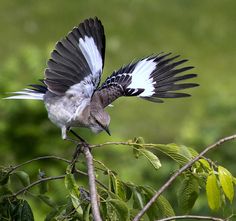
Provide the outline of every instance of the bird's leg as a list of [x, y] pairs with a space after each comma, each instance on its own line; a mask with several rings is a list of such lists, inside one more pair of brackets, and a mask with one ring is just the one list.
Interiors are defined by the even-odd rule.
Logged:
[[82, 146], [89, 146], [87, 142], [74, 131], [71, 129], [68, 130], [76, 137], [80, 140], [80, 143], [77, 143], [76, 149], [73, 155], [73, 159], [74, 159], [76, 160], [81, 152], [83, 151], [80, 149], [84, 147]]
[[78, 158], [81, 152], [82, 152], [81, 148], [81, 146], [82, 148], [81, 143], [77, 143], [77, 145], [73, 154], [73, 156], [71, 162], [71, 171], [73, 174], [76, 170], [75, 169], [75, 165]]
[[89, 147], [88, 143], [74, 131], [73, 130], [69, 128], [68, 130], [76, 137], [80, 140], [80, 143], [77, 143], [77, 145], [74, 153], [73, 156], [71, 164], [72, 166], [72, 173], [76, 172], [75, 171], [75, 164], [81, 152], [83, 152], [83, 150], [84, 146], [85, 146]]
[[65, 139], [66, 140], [67, 140], [74, 143], [74, 144], [78, 144], [79, 143], [78, 140], [71, 138], [67, 136]]
[[62, 138], [63, 140], [67, 140], [72, 142], [76, 144], [80, 143], [77, 141], [79, 140], [76, 140], [72, 138], [68, 137], [67, 132], [68, 131], [70, 130], [64, 126], [64, 127], [61, 128]]
[[76, 137], [82, 142], [80, 143], [86, 143], [86, 141], [74, 131], [73, 130], [69, 128], [68, 130]]

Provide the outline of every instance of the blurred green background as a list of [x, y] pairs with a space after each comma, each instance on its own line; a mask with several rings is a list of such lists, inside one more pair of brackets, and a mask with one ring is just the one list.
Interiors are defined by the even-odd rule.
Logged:
[[[105, 27], [106, 39], [106, 58], [103, 79], [124, 64], [141, 57], [162, 51], [180, 55], [191, 60], [187, 63], [196, 67], [193, 72], [200, 75], [194, 81], [202, 85], [187, 92], [193, 94], [192, 98], [168, 100], [163, 104], [156, 104], [139, 99], [131, 98], [120, 99], [114, 102], [114, 108], [107, 108], [112, 118], [110, 129], [112, 133], [111, 137], [104, 133], [95, 136], [85, 129], [78, 131], [89, 143], [100, 143], [108, 141], [123, 141], [138, 136], [144, 137], [146, 142], [157, 143], [169, 143], [174, 142], [187, 145], [195, 148], [199, 151], [219, 138], [236, 133], [236, 86], [236, 0], [200, 0], [196, 1], [190, 0], [132, 0], [128, 1], [122, 0], [74, 0], [66, 1], [50, 0], [33, 1], [27, 0], [0, 0], [0, 84], [1, 98], [5, 92], [20, 90], [30, 83], [36, 83], [38, 79], [42, 78], [47, 59], [56, 42], [64, 36], [85, 18], [97, 16], [101, 19]], [[74, 145], [66, 141], [61, 140], [60, 130], [49, 121], [43, 105], [40, 101], [16, 101], [0, 100], [0, 159], [1, 165], [13, 165], [43, 155], [54, 155], [70, 158], [74, 150]], [[134, 160], [132, 153], [127, 147], [106, 147], [92, 151], [95, 157], [117, 172], [122, 179], [136, 183], [151, 185], [157, 189], [176, 167], [173, 162], [158, 153], [162, 161], [163, 167], [157, 172], [144, 160]], [[236, 154], [234, 141], [207, 155], [233, 172], [236, 176], [235, 158]], [[65, 165], [51, 160], [41, 161], [24, 168], [35, 180], [39, 169], [44, 170], [49, 177], [64, 173]], [[53, 191], [52, 195], [59, 203], [63, 203], [66, 192], [62, 181], [54, 181], [50, 184]], [[33, 206], [36, 220], [41, 220], [50, 209], [31, 198], [31, 206]], [[203, 198], [198, 200], [194, 210], [195, 213], [208, 213], [207, 205]], [[168, 198], [174, 202], [176, 190], [172, 187]]]

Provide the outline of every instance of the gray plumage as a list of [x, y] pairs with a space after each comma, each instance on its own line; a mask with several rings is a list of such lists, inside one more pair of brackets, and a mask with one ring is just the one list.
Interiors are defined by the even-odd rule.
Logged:
[[57, 43], [48, 62], [45, 72], [45, 77], [42, 81], [42, 85], [32, 84], [30, 89], [27, 88], [21, 91], [12, 93], [16, 94], [5, 99], [34, 99], [43, 100], [48, 113], [49, 119], [61, 129], [63, 139], [67, 139], [67, 131], [72, 127], [83, 127], [90, 128], [95, 134], [104, 130], [109, 134], [110, 115], [103, 109], [121, 96], [136, 96], [154, 102], [163, 102], [162, 98], [174, 98], [191, 96], [188, 94], [176, 91], [197, 86], [195, 83], [184, 83], [176, 84], [178, 82], [196, 77], [196, 74], [178, 75], [193, 68], [192, 66], [177, 68], [188, 60], [183, 60], [175, 61], [179, 56], [172, 57], [168, 54], [161, 53], [156, 55], [149, 56], [124, 66], [117, 71], [114, 71], [111, 76], [107, 78], [103, 84], [99, 87], [105, 56], [105, 37], [103, 25], [99, 19], [95, 18], [90, 18], [82, 22], [79, 26], [74, 28], [66, 37]]

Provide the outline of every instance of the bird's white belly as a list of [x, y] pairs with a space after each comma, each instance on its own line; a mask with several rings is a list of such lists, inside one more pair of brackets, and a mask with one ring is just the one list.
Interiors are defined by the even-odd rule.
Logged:
[[85, 99], [81, 102], [76, 101], [76, 102], [72, 99], [68, 98], [70, 97], [62, 96], [64, 97], [56, 97], [50, 98], [50, 97], [45, 99], [45, 106], [48, 112], [48, 116], [51, 121], [58, 126], [62, 128], [63, 127], [72, 127], [70, 126], [77, 127], [84, 126], [82, 121], [80, 117], [84, 109], [88, 104], [88, 100], [86, 99]]

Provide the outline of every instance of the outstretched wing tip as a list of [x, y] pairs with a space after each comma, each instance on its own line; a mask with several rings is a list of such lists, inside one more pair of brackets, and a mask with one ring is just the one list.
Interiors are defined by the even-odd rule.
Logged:
[[[165, 102], [161, 99], [170, 98], [175, 98], [188, 97], [192, 95], [186, 93], [176, 92], [177, 91], [196, 87], [200, 85], [198, 83], [181, 83], [185, 80], [191, 79], [197, 77], [197, 74], [192, 73], [188, 74], [184, 73], [194, 68], [194, 66], [182, 66], [189, 59], [185, 59], [175, 60], [181, 56], [179, 55], [175, 55], [171, 56], [173, 53], [160, 53], [155, 55], [151, 55], [130, 63], [126, 66], [122, 66], [118, 71], [114, 71], [111, 76], [106, 79], [99, 89], [100, 96], [103, 96], [104, 106], [106, 106], [116, 99], [121, 96], [136, 96], [154, 102], [161, 103]], [[178, 85], [177, 82], [181, 82]]]
[[90, 18], [86, 19], [77, 26], [72, 29], [65, 37], [56, 43], [55, 48], [52, 52], [50, 58], [47, 63], [47, 67], [45, 70], [45, 83], [50, 91], [56, 94], [64, 93], [68, 90], [74, 85], [78, 84], [83, 81], [86, 77], [89, 78], [94, 91], [100, 82], [100, 78], [104, 64], [105, 52], [105, 38], [104, 29], [102, 24], [100, 20], [95, 16], [94, 18]]

